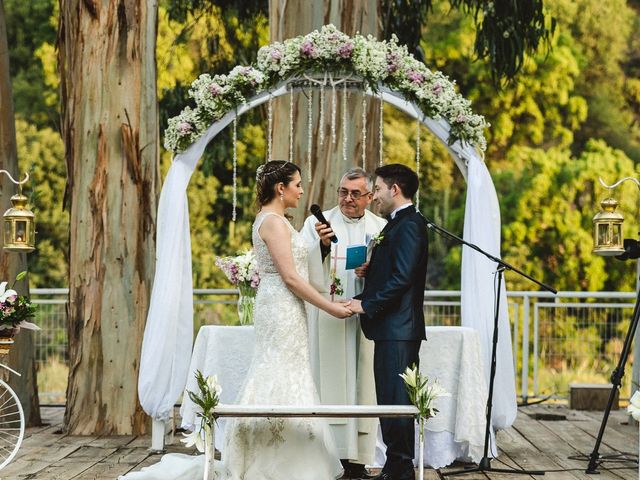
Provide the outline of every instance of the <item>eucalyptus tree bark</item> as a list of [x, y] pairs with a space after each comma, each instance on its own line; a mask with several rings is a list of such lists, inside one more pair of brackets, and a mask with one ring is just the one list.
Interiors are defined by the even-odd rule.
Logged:
[[[327, 209], [337, 204], [337, 190], [340, 179], [347, 169], [354, 166], [363, 166], [371, 173], [379, 163], [379, 137], [380, 101], [371, 97], [366, 97], [366, 140], [363, 144], [362, 132], [363, 116], [362, 93], [356, 90], [347, 90], [346, 123], [347, 127], [346, 162], [343, 157], [342, 89], [337, 86], [336, 143], [332, 143], [331, 128], [332, 89], [328, 86], [324, 93], [324, 123], [320, 125], [320, 90], [313, 90], [311, 158], [312, 182], [308, 181], [307, 153], [309, 149], [307, 91], [295, 90], [293, 96], [293, 154], [291, 160], [303, 169], [303, 186], [305, 190], [304, 209], [298, 208], [294, 215], [294, 223], [299, 226], [309, 213], [309, 206], [315, 202]], [[357, 33], [368, 35], [381, 39], [381, 25], [378, 2], [374, 0], [325, 0], [317, 2], [310, 2], [303, 0], [269, 0], [270, 42], [279, 41], [308, 33], [330, 23], [351, 37]], [[274, 100], [273, 119], [273, 159], [289, 159], [289, 144], [290, 100], [288, 95]], [[320, 145], [320, 128], [325, 132], [324, 143]], [[364, 163], [362, 153], [363, 147], [365, 151]]]
[[[41, 424], [36, 375], [34, 333], [23, 329], [15, 338], [15, 343], [7, 359], [0, 359], [22, 374], [21, 378], [2, 370], [0, 376], [9, 383], [16, 392], [22, 404], [28, 426], [36, 426]], [[0, 168], [8, 171], [16, 180], [23, 177], [19, 174], [14, 116], [10, 75], [5, 12], [2, 0], [0, 0]], [[4, 232], [0, 236], [0, 280], [12, 282], [18, 273], [27, 269], [27, 261], [26, 254], [3, 252]], [[4, 212], [11, 206], [10, 197], [17, 192], [16, 185], [11, 182], [6, 175], [2, 174], [0, 180], [0, 212]], [[28, 281], [26, 279], [13, 286], [21, 295], [28, 295]]]
[[148, 0], [61, 0], [58, 44], [62, 107], [62, 127], [68, 175], [67, 200], [70, 212], [69, 321], [69, 376], [64, 429], [72, 434], [137, 434], [145, 431], [146, 417], [136, 397], [141, 343], [151, 289], [155, 252], [155, 218], [157, 207], [158, 172], [158, 126], [155, 51], [157, 27], [157, 1]]

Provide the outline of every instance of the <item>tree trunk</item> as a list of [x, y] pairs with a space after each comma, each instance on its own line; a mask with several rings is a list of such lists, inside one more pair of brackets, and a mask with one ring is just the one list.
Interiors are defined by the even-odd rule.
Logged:
[[140, 350], [151, 288], [155, 251], [155, 218], [157, 206], [158, 168], [158, 115], [157, 110], [155, 48], [157, 28], [157, 2], [152, 0], [61, 0], [58, 44], [62, 107], [62, 131], [65, 144], [68, 176], [67, 199], [70, 211], [69, 322], [69, 358], [70, 366], [64, 428], [71, 434], [139, 434], [145, 431], [146, 417], [139, 404], [137, 394]]
[[[362, 125], [362, 93], [356, 90], [347, 90], [347, 107], [346, 111], [347, 125], [346, 162], [343, 158], [342, 88], [337, 88], [336, 143], [332, 142], [330, 125], [332, 105], [332, 88], [325, 88], [324, 109], [324, 122], [320, 126], [320, 93], [318, 89], [313, 90], [311, 159], [312, 181], [308, 181], [309, 166], [307, 162], [308, 140], [307, 92], [294, 91], [293, 114], [294, 123], [293, 134], [293, 154], [291, 160], [302, 168], [305, 205], [294, 213], [294, 222], [298, 228], [309, 213], [309, 206], [315, 202], [327, 209], [337, 204], [337, 190], [340, 179], [347, 169], [354, 166], [363, 166], [362, 149], [365, 148], [364, 168], [371, 173], [379, 163], [379, 100], [371, 97], [366, 97], [366, 141], [363, 146]], [[377, 0], [325, 0], [321, 2], [309, 2], [302, 0], [270, 0], [270, 42], [278, 41], [304, 34], [330, 23], [351, 37], [358, 32], [364, 35], [370, 34], [379, 39], [382, 35]], [[273, 159], [289, 159], [289, 138], [290, 100], [288, 95], [274, 100], [273, 116], [275, 128], [273, 132]], [[324, 144], [320, 145], [320, 128], [325, 132]]]
[[[36, 426], [41, 424], [38, 396], [33, 335], [31, 331], [22, 330], [16, 337], [14, 345], [8, 359], [0, 359], [23, 375], [18, 377], [3, 370], [0, 374], [15, 390], [22, 404], [28, 426]], [[17, 181], [19, 177], [18, 169], [16, 139], [9, 65], [9, 57], [5, 16], [3, 1], [0, 0], [0, 168], [8, 171]], [[2, 250], [4, 238], [3, 232], [0, 236], [0, 280], [12, 283], [18, 273], [27, 269], [26, 254], [8, 253]], [[0, 212], [4, 212], [11, 206], [10, 197], [17, 192], [16, 186], [3, 173], [0, 183]], [[20, 294], [28, 295], [28, 282], [26, 278], [14, 286]]]

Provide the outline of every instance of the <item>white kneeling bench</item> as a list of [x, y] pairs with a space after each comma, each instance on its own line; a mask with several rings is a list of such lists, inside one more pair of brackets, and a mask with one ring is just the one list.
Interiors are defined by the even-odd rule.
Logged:
[[[221, 404], [216, 407], [215, 412], [218, 417], [321, 417], [325, 418], [390, 417], [417, 417], [419, 411], [415, 406], [393, 405], [328, 405], [322, 404], [307, 406], [283, 405], [245, 405]], [[165, 422], [154, 421], [152, 429], [152, 451], [162, 451], [164, 448]]]

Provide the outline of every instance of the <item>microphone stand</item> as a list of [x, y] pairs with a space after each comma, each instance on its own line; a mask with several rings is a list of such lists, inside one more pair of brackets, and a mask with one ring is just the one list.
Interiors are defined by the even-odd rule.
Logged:
[[424, 216], [427, 227], [441, 236], [455, 241], [459, 244], [467, 246], [480, 253], [497, 264], [498, 283], [493, 332], [488, 398], [486, 408], [486, 421], [483, 456], [477, 466], [460, 470], [445, 472], [441, 472], [441, 476], [450, 476], [476, 472], [493, 472], [532, 475], [544, 475], [545, 471], [539, 471], [504, 468], [495, 468], [491, 466], [491, 459], [489, 455], [489, 449], [494, 387], [497, 362], [497, 350], [500, 303], [500, 291], [503, 279], [503, 272], [507, 270], [515, 272], [543, 288], [555, 294], [557, 290], [531, 277], [517, 268], [487, 252], [476, 245], [466, 241], [460, 237], [437, 225]]

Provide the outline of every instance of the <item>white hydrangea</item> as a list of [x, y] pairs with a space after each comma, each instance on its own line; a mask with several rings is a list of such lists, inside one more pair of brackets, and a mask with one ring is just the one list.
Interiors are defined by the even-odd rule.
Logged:
[[165, 132], [164, 146], [168, 151], [175, 152], [180, 152], [196, 140], [202, 133], [207, 126], [201, 120], [197, 110], [195, 110], [190, 107], [186, 107], [178, 116], [169, 119], [167, 128]]
[[354, 71], [358, 74], [373, 82], [383, 81], [388, 76], [387, 61], [387, 50], [385, 42], [378, 42], [375, 38], [370, 35], [366, 38], [359, 35], [355, 37], [353, 55], [352, 53]]

